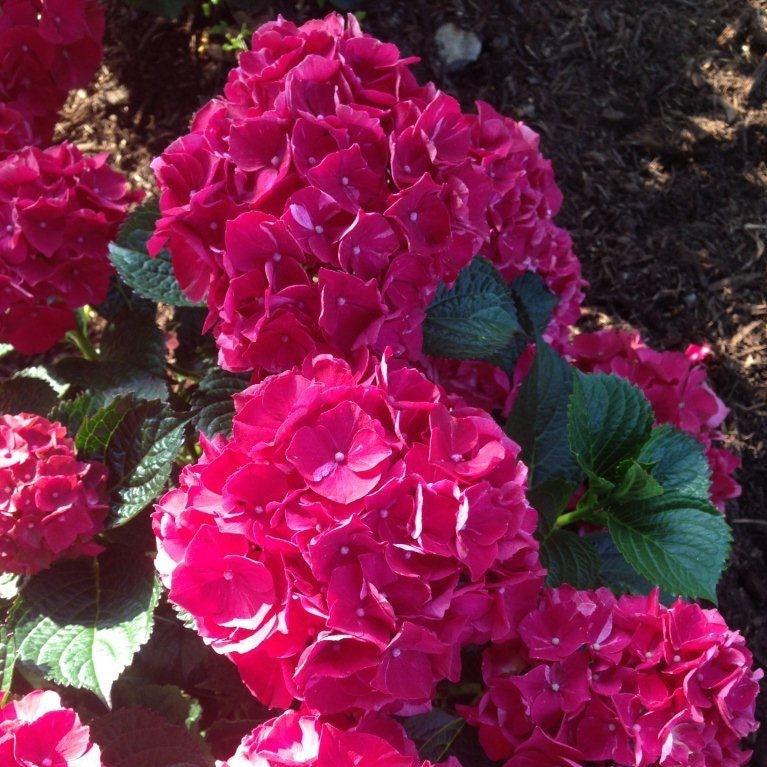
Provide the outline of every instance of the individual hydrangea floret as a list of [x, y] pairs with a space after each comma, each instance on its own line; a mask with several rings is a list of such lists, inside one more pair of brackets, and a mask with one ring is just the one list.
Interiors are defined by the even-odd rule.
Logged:
[[670, 608], [660, 604], [657, 590], [647, 596], [615, 596], [606, 589], [583, 592], [567, 586], [543, 593], [539, 607], [520, 623], [518, 641], [487, 648], [482, 666], [487, 689], [478, 706], [468, 712], [468, 720], [479, 727], [480, 738], [490, 759], [504, 760], [504, 767], [559, 767], [564, 764], [627, 767], [736, 767], [747, 762], [751, 754], [741, 748], [740, 741], [758, 728], [753, 714], [762, 671], [752, 669], [752, 656], [739, 632], [731, 631], [718, 611], [678, 600]]
[[517, 622], [535, 603], [543, 578], [534, 534], [537, 515], [525, 500], [526, 468], [517, 458], [519, 449], [486, 413], [449, 400], [417, 370], [383, 362], [370, 373], [353, 373], [347, 363], [325, 355], [306, 362], [302, 371], [272, 376], [237, 397], [232, 439], [204, 442], [203, 460], [183, 471], [179, 487], [162, 498], [153, 520], [159, 548], [157, 566], [172, 600], [191, 614], [203, 639], [236, 663], [245, 682], [264, 704], [286, 707], [296, 697], [322, 713], [380, 709], [403, 714], [428, 709], [437, 681], [458, 678], [463, 645], [514, 637]]
[[108, 508], [106, 492], [106, 469], [99, 463], [78, 460], [73, 443], [63, 426], [37, 415], [22, 414], [0, 416], [0, 571], [24, 574], [32, 574], [49, 567], [56, 559], [97, 554], [102, 549], [92, 538], [101, 531]]
[[[333, 15], [298, 26], [282, 19], [260, 27], [230, 77], [223, 97], [209, 102], [194, 119], [191, 133], [175, 141], [155, 164], [162, 216], [151, 244], [153, 253], [168, 244], [181, 285], [191, 298], [208, 298], [208, 322], [219, 345], [221, 365], [230, 370], [276, 373], [300, 363], [307, 354], [335, 353], [348, 358], [365, 349], [380, 355], [387, 348], [408, 361], [422, 363], [422, 327], [425, 311], [440, 282], [451, 282], [476, 254], [489, 258], [509, 281], [528, 270], [537, 271], [560, 298], [550, 330], [552, 338], [561, 338], [578, 315], [583, 283], [569, 237], [552, 222], [562, 201], [549, 162], [540, 156], [537, 134], [480, 102], [477, 114], [464, 114], [456, 100], [428, 85], [419, 87], [409, 67], [416, 59], [401, 59], [396, 47], [362, 34], [355, 18]], [[451, 367], [444, 381], [452, 384]]]
[[108, 244], [113, 238], [129, 207], [141, 195], [131, 192], [124, 178], [107, 165], [107, 155], [85, 156], [72, 144], [64, 143], [45, 150], [27, 148], [6, 158], [0, 176], [0, 340], [11, 343], [20, 353], [31, 354], [47, 351], [75, 324], [73, 310], [84, 305], [101, 303], [106, 296], [112, 271], [107, 255]]
[[617, 375], [630, 381], [641, 389], [652, 405], [657, 423], [669, 423], [692, 435], [703, 444], [712, 473], [710, 494], [712, 502], [722, 510], [726, 501], [739, 496], [742, 489], [732, 475], [740, 466], [740, 459], [722, 446], [723, 435], [722, 425], [729, 411], [710, 386], [704, 363], [711, 354], [710, 347], [691, 345], [683, 352], [657, 351], [646, 345], [638, 333], [611, 329], [592, 333], [583, 333], [575, 336], [569, 346], [568, 352], [575, 365], [585, 372], [603, 372]]
[[52, 691], [35, 690], [17, 701], [12, 701], [0, 708], [0, 763], [5, 767], [101, 767], [100, 748], [91, 742], [89, 728], [82, 724], [76, 712], [71, 709], [62, 707], [59, 695]]
[[[323, 721], [318, 715], [308, 712], [287, 711], [283, 714], [258, 726], [251, 734], [245, 737], [234, 755], [219, 767], [284, 767], [288, 765], [300, 765], [304, 767], [411, 767], [432, 767], [433, 763], [419, 758], [414, 744], [408, 738], [400, 725], [383, 717], [367, 715], [352, 727], [345, 728]], [[441, 767], [460, 767], [459, 761], [451, 757]]]
[[58, 114], [71, 90], [84, 87], [90, 82], [102, 58], [102, 41], [105, 23], [104, 12], [99, 0], [4, 0], [0, 9], [0, 154], [3, 150], [3, 107], [12, 108], [30, 132], [29, 144], [46, 144], [50, 142]]

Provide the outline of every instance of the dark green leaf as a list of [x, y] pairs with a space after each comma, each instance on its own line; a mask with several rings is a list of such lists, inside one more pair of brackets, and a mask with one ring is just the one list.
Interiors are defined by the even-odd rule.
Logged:
[[531, 489], [528, 492], [528, 499], [539, 515], [539, 529], [545, 533], [553, 526], [560, 514], [564, 512], [569, 501], [577, 488], [577, 484], [558, 477], [553, 477]]
[[558, 302], [558, 297], [549, 290], [540, 275], [533, 272], [525, 272], [513, 281], [510, 286], [511, 292], [518, 310], [518, 316], [522, 326], [529, 337], [534, 338], [541, 336], [548, 327], [554, 310]]
[[641, 464], [650, 467], [650, 473], [663, 487], [667, 491], [673, 491], [685, 496], [708, 500], [709, 494], [711, 470], [702, 446], [695, 438], [668, 424], [653, 428], [650, 438], [639, 452], [638, 460]]
[[608, 587], [618, 594], [626, 593], [639, 594], [647, 594], [655, 587], [651, 582], [637, 573], [635, 569], [629, 564], [617, 548], [609, 533], [605, 532], [589, 534], [586, 538], [597, 552], [600, 562], [600, 569], [599, 573], [601, 583]]
[[173, 19], [177, 18], [184, 9], [191, 4], [192, 0], [127, 0], [128, 3], [142, 9], [167, 18]]
[[182, 726], [170, 723], [157, 713], [143, 708], [122, 708], [94, 720], [90, 727], [93, 740], [101, 746], [103, 762], [111, 767], [212, 767], [212, 760], [207, 756], [201, 739]]
[[523, 383], [506, 425], [506, 431], [522, 448], [521, 456], [530, 469], [530, 486], [534, 488], [554, 478], [561, 478], [576, 483], [581, 475], [569, 448], [567, 434], [568, 404], [572, 387], [572, 367], [547, 345], [540, 341], [532, 369]]
[[67, 428], [69, 435], [76, 435], [85, 420], [92, 416], [108, 404], [108, 398], [102, 394], [93, 392], [85, 392], [72, 400], [60, 401], [50, 414], [50, 418], [63, 424]]
[[543, 540], [540, 551], [542, 563], [548, 570], [548, 584], [553, 587], [566, 583], [580, 589], [592, 588], [599, 583], [600, 561], [597, 552], [587, 539], [565, 529], [560, 529], [554, 531]]
[[197, 390], [192, 399], [193, 423], [197, 429], [209, 437], [213, 437], [219, 434], [230, 435], [234, 410], [233, 396], [241, 392], [248, 385], [249, 377], [230, 374], [215, 367], [207, 373], [200, 382]]
[[135, 653], [151, 634], [153, 615], [160, 591], [151, 560], [143, 551], [121, 543], [113, 543], [98, 559], [82, 558], [59, 563], [32, 578], [22, 592], [14, 631], [20, 662], [55, 683], [91, 690], [108, 703], [113, 682], [130, 663]]
[[115, 708], [137, 707], [151, 710], [158, 714], [172, 724], [180, 725], [193, 730], [197, 727], [202, 711], [200, 703], [186, 693], [179, 686], [144, 683], [130, 677], [126, 674], [115, 683], [113, 690], [113, 704]]
[[154, 203], [147, 203], [132, 214], [119, 232], [116, 242], [110, 244], [109, 248], [110, 258], [122, 281], [139, 296], [157, 303], [163, 303], [175, 306], [197, 306], [198, 303], [187, 299], [180, 287], [172, 266], [170, 254], [164, 250], [154, 258], [150, 258], [147, 249], [147, 241], [151, 237], [159, 212]]
[[486, 360], [501, 352], [521, 329], [517, 319], [516, 307], [506, 284], [493, 265], [481, 258], [475, 258], [470, 265], [463, 269], [452, 287], [441, 285], [428, 309], [424, 325], [424, 349], [427, 354], [455, 359]]
[[442, 762], [449, 753], [454, 742], [465, 726], [465, 720], [450, 714], [440, 709], [434, 709], [428, 713], [418, 715], [407, 718], [403, 723], [404, 728], [417, 747], [421, 759], [433, 762]]
[[626, 503], [648, 499], [662, 494], [665, 490], [654, 477], [637, 461], [629, 461], [619, 468], [618, 474], [620, 479], [617, 485], [612, 491], [610, 500]]
[[84, 390], [102, 394], [106, 398], [129, 394], [144, 399], [168, 399], [166, 375], [165, 344], [163, 335], [153, 316], [122, 314], [107, 326], [102, 341], [100, 359], [93, 361], [74, 356], [58, 361], [56, 371], [68, 382]]
[[653, 412], [649, 403], [639, 389], [620, 377], [601, 373], [591, 374], [578, 373], [574, 378], [569, 410], [568, 431], [570, 448], [585, 472], [603, 478], [623, 460], [635, 458], [652, 430]]
[[[78, 452], [87, 458], [93, 458], [104, 460], [107, 448], [118, 427], [134, 405], [134, 401], [131, 395], [116, 398], [107, 405], [83, 417], [76, 435], [75, 441]], [[83, 413], [86, 409], [91, 410], [95, 403], [83, 401]]]
[[57, 392], [46, 380], [37, 377], [17, 376], [0, 381], [0, 413], [15, 415], [23, 412], [40, 415], [47, 416], [58, 400]]
[[727, 560], [730, 548], [731, 534], [726, 521], [710, 504], [695, 498], [686, 498], [671, 492], [647, 500], [608, 508], [608, 528], [618, 549], [638, 573], [672, 594], [690, 597], [702, 597], [712, 601], [716, 601], [716, 586]]

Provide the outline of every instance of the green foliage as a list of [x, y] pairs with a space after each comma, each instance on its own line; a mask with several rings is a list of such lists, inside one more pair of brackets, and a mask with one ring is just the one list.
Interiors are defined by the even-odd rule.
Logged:
[[216, 368], [212, 368], [205, 374], [192, 398], [193, 426], [210, 438], [219, 434], [230, 435], [234, 410], [233, 396], [243, 390], [248, 384], [249, 376], [231, 374]]
[[145, 553], [146, 542], [126, 536], [119, 542], [113, 542], [98, 559], [83, 558], [61, 562], [32, 578], [22, 591], [13, 624], [19, 662], [52, 682], [92, 691], [108, 703], [113, 683], [130, 663], [136, 651], [150, 638], [154, 614], [160, 592], [151, 561]]
[[51, 384], [43, 378], [18, 375], [0, 381], [0, 412], [4, 414], [18, 414], [23, 412], [46, 416], [56, 404], [58, 399], [58, 394]]
[[539, 342], [533, 367], [522, 385], [506, 425], [506, 431], [522, 448], [521, 457], [530, 469], [530, 487], [535, 488], [555, 478], [576, 483], [582, 474], [569, 448], [567, 432], [568, 414], [568, 403], [573, 384], [573, 371], [571, 366], [546, 344]]
[[164, 685], [138, 682], [126, 674], [115, 683], [113, 690], [113, 704], [115, 708], [143, 708], [153, 711], [161, 716], [170, 723], [183, 726], [196, 732], [202, 712], [201, 704], [176, 685]]
[[408, 735], [416, 745], [421, 759], [436, 763], [441, 762], [451, 755], [459, 759], [463, 765], [470, 765], [474, 767], [491, 767], [492, 763], [487, 757], [478, 742], [475, 731], [466, 725], [465, 719], [436, 708], [425, 714], [415, 715], [404, 720], [403, 725]]
[[186, 298], [177, 281], [168, 251], [164, 250], [154, 258], [150, 258], [147, 249], [147, 243], [153, 232], [159, 213], [156, 202], [152, 201], [143, 205], [132, 214], [121, 229], [115, 242], [111, 243], [109, 247], [110, 259], [123, 282], [139, 296], [157, 303], [163, 303], [174, 306], [195, 306], [199, 304]]
[[553, 586], [568, 583], [579, 589], [592, 588], [599, 584], [601, 563], [597, 551], [587, 539], [565, 529], [556, 529], [543, 540], [540, 551], [542, 563], [548, 570], [548, 585]]
[[192, 4], [193, 0], [124, 0], [128, 4], [149, 12], [172, 19], [178, 17], [185, 8]]
[[169, 721], [155, 711], [144, 708], [121, 708], [97, 719], [91, 725], [92, 738], [101, 746], [103, 762], [111, 767], [187, 767], [212, 767], [213, 761], [207, 754], [201, 739], [184, 727]]
[[109, 523], [112, 527], [121, 525], [130, 520], [160, 495], [169, 477], [174, 461], [183, 445], [185, 420], [170, 412], [158, 401], [139, 401], [129, 395], [115, 399], [83, 420], [77, 433], [76, 444], [82, 455], [102, 460], [109, 470], [114, 502]]
[[520, 331], [516, 308], [506, 283], [491, 263], [479, 257], [462, 270], [452, 287], [441, 284], [428, 310], [424, 325], [424, 349], [427, 354], [458, 359], [488, 359], [502, 351], [509, 343], [513, 335]]

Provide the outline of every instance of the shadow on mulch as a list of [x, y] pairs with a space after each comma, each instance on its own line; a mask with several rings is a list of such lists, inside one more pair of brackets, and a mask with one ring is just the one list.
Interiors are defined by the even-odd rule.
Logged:
[[[717, 353], [711, 374], [718, 392], [731, 406], [732, 443], [743, 455], [743, 497], [728, 510], [735, 532], [732, 565], [720, 589], [720, 604], [729, 621], [746, 635], [760, 665], [767, 666], [767, 264], [764, 247], [767, 240], [767, 84], [760, 79], [767, 63], [767, 2], [763, 0], [413, 0], [368, 0], [363, 26], [378, 36], [397, 43], [405, 53], [422, 55], [420, 74], [461, 99], [467, 108], [478, 97], [540, 131], [544, 152], [553, 159], [566, 201], [559, 221], [571, 230], [590, 285], [585, 326], [628, 323], [639, 328], [654, 345], [680, 349], [689, 341], [707, 340]], [[220, 88], [232, 61], [220, 55], [197, 18], [175, 24], [146, 16], [112, 1], [106, 62], [94, 92], [77, 94], [71, 101], [61, 132], [89, 150], [113, 150], [118, 166], [147, 189], [152, 185], [148, 162], [185, 129], [194, 110]], [[442, 72], [432, 36], [439, 23], [450, 20], [476, 32], [484, 43], [478, 62], [455, 75]], [[312, 0], [297, 2], [253, 2], [252, 21], [259, 22], [280, 13], [298, 20], [326, 13]], [[754, 764], [767, 764], [767, 727], [757, 742]], [[763, 695], [760, 716], [767, 721], [767, 701]]]

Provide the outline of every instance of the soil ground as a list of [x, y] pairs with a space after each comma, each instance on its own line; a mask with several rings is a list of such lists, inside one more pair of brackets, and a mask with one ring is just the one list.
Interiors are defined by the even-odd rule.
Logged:
[[[727, 510], [736, 534], [732, 565], [721, 586], [720, 605], [729, 621], [745, 633], [760, 665], [767, 668], [767, 230], [767, 0], [368, 0], [362, 25], [377, 36], [397, 43], [405, 53], [421, 55], [420, 74], [461, 99], [467, 108], [478, 97], [540, 131], [545, 153], [553, 159], [566, 202], [559, 221], [571, 230], [591, 288], [583, 321], [588, 325], [632, 324], [658, 346], [676, 349], [691, 341], [708, 341], [717, 354], [710, 373], [718, 392], [733, 409], [729, 422], [732, 444], [741, 452], [743, 496]], [[232, 61], [199, 10], [170, 23], [111, 0], [106, 59], [94, 88], [72, 96], [59, 132], [89, 151], [109, 151], [136, 183], [151, 188], [150, 160], [186, 129], [192, 112], [220, 88]], [[478, 62], [453, 75], [442, 70], [432, 34], [443, 20], [477, 32], [484, 45]], [[318, 0], [291, 2], [253, 2], [250, 11], [236, 22], [256, 23], [280, 13], [297, 20], [325, 14], [330, 8]], [[753, 765], [767, 765], [767, 730], [757, 740]], [[767, 696], [762, 696], [761, 717], [767, 719]]]

